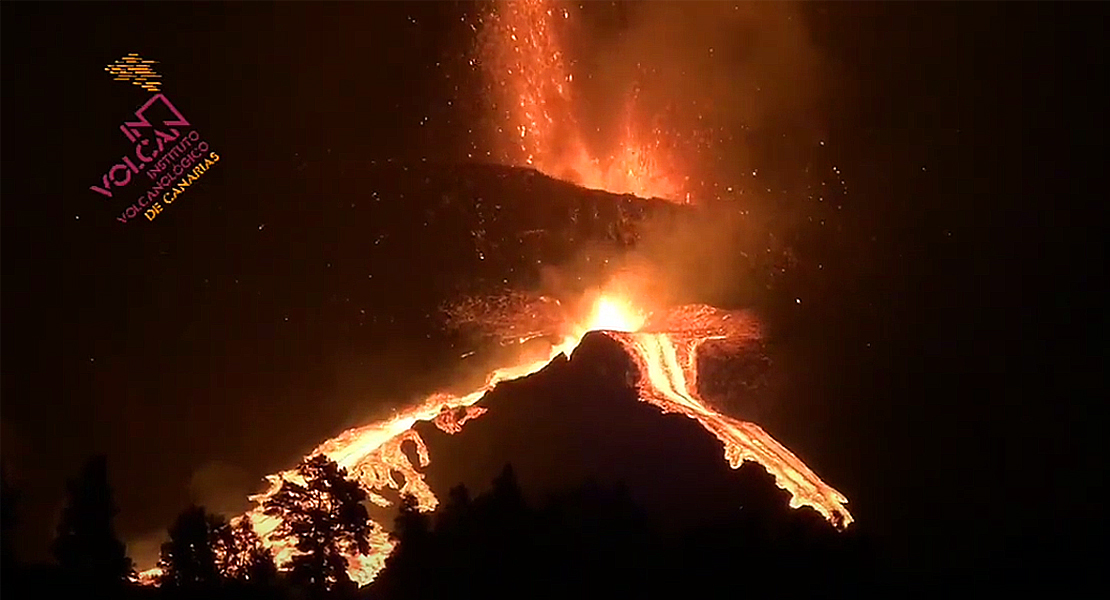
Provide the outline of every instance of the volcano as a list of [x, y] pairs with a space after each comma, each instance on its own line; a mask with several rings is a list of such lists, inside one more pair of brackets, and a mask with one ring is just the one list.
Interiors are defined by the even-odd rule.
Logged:
[[[392, 569], [422, 568], [448, 578], [443, 592], [479, 596], [498, 592], [480, 586], [529, 587], [548, 579], [556, 589], [536, 589], [536, 597], [567, 597], [570, 588], [587, 595], [640, 592], [651, 598], [664, 595], [660, 590], [714, 592], [742, 580], [748, 592], [781, 592], [782, 578], [799, 572], [820, 581], [824, 591], [844, 592], [863, 581], [857, 578], [871, 563], [855, 531], [838, 532], [812, 507], [791, 510], [791, 495], [777, 486], [774, 477], [757, 464], [745, 464], [736, 471], [722, 458], [720, 445], [694, 420], [679, 414], [661, 412], [640, 399], [636, 384], [643, 369], [611, 332], [589, 332], [569, 358], [561, 355], [536, 374], [499, 385], [472, 407], [484, 412], [458, 430], [433, 421], [415, 424], [413, 441], [401, 447], [413, 464], [420, 464], [420, 454], [436, 457], [419, 475], [433, 493], [446, 502], [445, 514], [457, 515], [458, 484], [481, 495], [504, 476], [506, 465], [510, 465], [528, 506], [543, 508], [614, 489], [627, 493], [636, 516], [646, 518], [646, 547], [629, 546], [613, 555], [610, 525], [626, 516], [583, 517], [589, 526], [577, 521], [559, 522], [546, 535], [530, 529], [514, 542], [518, 556], [474, 540], [474, 548], [451, 540], [444, 551], [466, 554], [437, 563], [438, 554], [422, 555], [429, 563], [414, 568], [403, 538], [391, 559], [369, 590], [389, 598], [399, 579], [414, 587], [410, 572], [394, 573]], [[380, 522], [392, 522], [394, 511], [380, 508], [373, 517]], [[759, 353], [757, 344], [730, 348], [730, 353]], [[604, 507], [586, 500], [587, 515], [604, 514]], [[446, 539], [454, 540], [450, 523], [441, 516], [437, 527], [447, 527]], [[401, 494], [389, 489], [384, 495], [399, 504]], [[568, 571], [546, 565], [547, 560], [572, 567]]]
[[[452, 486], [461, 483], [473, 490], [484, 490], [505, 464], [512, 464], [524, 490], [539, 504], [545, 497], [587, 481], [627, 485], [635, 500], [658, 522], [676, 530], [685, 530], [728, 519], [747, 506], [749, 511], [770, 510], [779, 518], [789, 512], [790, 494], [774, 486], [774, 479], [754, 463], [735, 471], [722, 456], [721, 445], [694, 420], [676, 413], [665, 413], [640, 400], [635, 384], [641, 377], [640, 368], [621, 343], [605, 332], [589, 332], [568, 359], [561, 355], [536, 374], [500, 385], [474, 405], [485, 412], [454, 434], [429, 421], [413, 426], [435, 462], [421, 473], [432, 491], [444, 499]], [[819, 513], [806, 506], [795, 518], [821, 522]], [[415, 444], [406, 444], [403, 449], [417, 465]], [[758, 347], [749, 346], [737, 352], [759, 352]]]
[[[707, 218], [701, 209], [658, 200], [586, 190], [527, 169], [481, 165], [457, 166], [329, 161], [302, 165], [283, 193], [302, 200], [303, 208], [266, 223], [266, 232], [254, 246], [238, 249], [232, 273], [267, 268], [270, 295], [315, 308], [297, 318], [314, 325], [296, 340], [271, 339], [274, 348], [292, 342], [306, 350], [297, 364], [268, 364], [256, 351], [236, 365], [239, 378], [260, 367], [258, 376], [280, 390], [284, 372], [313, 372], [335, 355], [336, 348], [375, 347], [388, 354], [390, 338], [413, 345], [424, 375], [423, 390], [403, 396], [337, 393], [306, 428], [303, 420], [287, 436], [288, 424], [268, 430], [295, 445], [312, 440], [311, 454], [324, 453], [372, 492], [372, 499], [385, 510], [396, 506], [397, 493], [413, 493], [426, 511], [437, 507], [439, 492], [424, 481], [427, 476], [456, 481], [489, 476], [462, 468], [436, 472], [438, 458], [421, 433], [429, 426], [457, 433], [502, 408], [481, 400], [498, 386], [537, 373], [573, 354], [590, 331], [600, 331], [638, 366], [618, 376], [641, 402], [635, 410], [661, 411], [698, 429], [716, 451], [713, 468], [734, 469], [749, 461], [763, 466], [790, 497], [782, 506], [810, 507], [838, 528], [852, 523], [845, 499], [757, 425], [726, 416], [698, 393], [721, 387], [718, 377], [698, 377], [700, 351], [737, 344], [748, 354], [758, 357], [759, 323], [753, 316], [696, 305], [660, 307], [648, 296], [604, 287], [614, 277], [620, 257], [637, 250], [648, 227], [671, 229]], [[393, 548], [384, 527], [379, 526], [372, 555], [352, 557], [351, 576], [362, 584], [372, 580]], [[247, 327], [265, 317], [254, 303], [242, 304], [252, 312], [241, 321], [230, 317], [238, 305], [219, 307], [215, 327]], [[573, 284], [561, 286], [562, 297], [544, 295], [544, 272], [555, 270], [577, 274]], [[362, 405], [360, 420], [334, 418], [335, 400]], [[254, 511], [247, 511], [264, 540], [276, 525]], [[660, 505], [649, 493], [644, 501], [662, 513], [678, 514], [677, 507]], [[465, 461], [466, 450], [445, 450], [449, 461]], [[469, 360], [468, 382], [450, 375]], [[327, 237], [309, 234], [325, 224], [335, 233]], [[319, 346], [319, 366], [302, 360]], [[725, 504], [733, 491], [707, 492]], [[280, 564], [291, 551], [274, 542]], [[278, 486], [288, 471], [270, 476], [271, 486]], [[268, 412], [281, 413], [283, 391]], [[306, 405], [297, 402], [289, 414], [304, 414]], [[394, 402], [395, 411], [383, 415], [383, 402]], [[321, 444], [318, 440], [347, 427], [351, 428]], [[475, 359], [472, 355], [493, 348], [487, 357]], [[625, 472], [619, 479], [644, 479]], [[378, 514], [377, 523], [388, 522], [387, 514]], [[274, 488], [253, 498], [263, 500]], [[266, 427], [264, 416], [254, 426]]]
[[[707, 306], [688, 306], [646, 316], [626, 301], [604, 296], [598, 298], [589, 317], [575, 328], [563, 331], [563, 342], [552, 346], [548, 357], [495, 370], [480, 388], [466, 395], [436, 394], [391, 418], [367, 426], [351, 429], [317, 447], [309, 456], [322, 455], [346, 468], [350, 476], [370, 491], [370, 500], [384, 508], [397, 505], [380, 492], [391, 490], [412, 498], [414, 508], [433, 511], [440, 501], [420, 470], [432, 463], [429, 448], [416, 427], [422, 422], [431, 422], [445, 433], [458, 434], [468, 420], [482, 417], [488, 410], [479, 403], [501, 383], [516, 381], [540, 371], [576, 350], [591, 332], [602, 331], [618, 344], [636, 364], [635, 370], [619, 369], [627, 383], [635, 381], [636, 396], [664, 413], [678, 413], [696, 422], [723, 445], [724, 457], [734, 470], [749, 461], [757, 463], [773, 476], [776, 485], [789, 493], [791, 508], [810, 507], [839, 529], [851, 524], [852, 518], [844, 506], [848, 499], [822, 481], [798, 458], [757, 425], [726, 416], [704, 402], [698, 393], [699, 351], [712, 341], [734, 346], [759, 338], [758, 321], [748, 314], [715, 310]], [[376, 522], [370, 553], [348, 557], [351, 577], [361, 584], [369, 583], [385, 566], [385, 560], [396, 544]], [[271, 538], [280, 518], [257, 509], [246, 515], [268, 544], [276, 550], [279, 563], [290, 561], [293, 551], [286, 538]], [[301, 475], [293, 470], [270, 476], [271, 490], [252, 498], [262, 505], [288, 481], [297, 481]]]

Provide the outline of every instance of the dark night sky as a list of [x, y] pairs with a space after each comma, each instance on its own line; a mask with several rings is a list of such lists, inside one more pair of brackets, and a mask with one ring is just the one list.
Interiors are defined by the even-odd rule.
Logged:
[[[43, 556], [66, 479], [91, 452], [108, 452], [122, 514], [118, 529], [131, 540], [162, 529], [194, 492], [212, 503], [216, 488], [249, 489], [260, 475], [289, 466], [316, 443], [385, 410], [359, 401], [367, 396], [406, 398], [435, 378], [420, 372], [435, 351], [419, 344], [419, 320], [405, 321], [409, 292], [348, 284], [366, 257], [338, 255], [337, 211], [311, 208], [364, 200], [373, 190], [357, 180], [323, 184], [297, 169], [349, 159], [455, 162], [482, 144], [475, 75], [463, 67], [470, 31], [460, 19], [465, 3], [5, 3], [3, 23], [3, 455], [26, 499], [22, 546], [27, 556]], [[1105, 146], [1101, 103], [1072, 87], [1102, 71], [1104, 54], [1084, 28], [1103, 19], [1101, 7], [1083, 4], [825, 3], [805, 8], [815, 43], [845, 74], [845, 83], [827, 104], [829, 150], [854, 187], [840, 217], [845, 238], [825, 250], [838, 279], [792, 282], [789, 290], [763, 300], [775, 328], [798, 342], [789, 355], [796, 381], [773, 430], [847, 497], [858, 519], [896, 554], [942, 566], [965, 566], [1070, 543], [1104, 521], [1089, 490], [1100, 480], [1093, 423], [1083, 412], [1100, 393], [1101, 350], [1084, 351], [1095, 320], [1089, 289], [1096, 289], [1105, 253], [1099, 238], [1084, 232], [1091, 201], [1105, 195], [1082, 180]], [[87, 189], [123, 150], [117, 125], [147, 94], [109, 78], [102, 66], [131, 51], [159, 61], [165, 91], [223, 158], [156, 223], [117, 224], [112, 209]], [[381, 278], [413, 268], [411, 264], [378, 264]], [[795, 294], [818, 300], [786, 309]], [[308, 259], [337, 265], [335, 274]]]

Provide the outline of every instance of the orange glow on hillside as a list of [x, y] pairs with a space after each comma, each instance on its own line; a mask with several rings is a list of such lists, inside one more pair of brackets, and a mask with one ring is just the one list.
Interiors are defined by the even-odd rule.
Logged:
[[[680, 413], [694, 420], [721, 442], [723, 458], [735, 469], [748, 460], [760, 464], [791, 497], [790, 507], [810, 506], [837, 528], [847, 527], [854, 520], [846, 508], [847, 498], [825, 483], [796, 456], [757, 425], [715, 412], [698, 394], [697, 352], [705, 343], [747, 342], [760, 338], [759, 322], [751, 315], [698, 305], [650, 313], [637, 295], [603, 294], [555, 331], [535, 319], [509, 324], [497, 334], [517, 340], [554, 339], [544, 356], [492, 371], [481, 386], [464, 395], [435, 393], [389, 419], [350, 429], [319, 445], [308, 456], [323, 454], [336, 462], [366, 489], [372, 502], [385, 508], [392, 505], [385, 490], [414, 496], [421, 510], [433, 511], [440, 502], [423, 477], [433, 458], [413, 425], [427, 421], [448, 434], [460, 433], [469, 421], [481, 417], [490, 407], [476, 405], [496, 385], [537, 373], [561, 355], [570, 356], [589, 331], [601, 331], [619, 343], [637, 364], [640, 377], [636, 387], [640, 399], [668, 413]], [[505, 162], [534, 168], [550, 176], [593, 189], [687, 203], [690, 196], [683, 167], [672, 149], [663, 144], [663, 130], [644, 115], [636, 90], [628, 90], [621, 109], [611, 115], [613, 136], [602, 150], [588, 139], [577, 113], [580, 108], [572, 66], [558, 30], [573, 14], [554, 0], [523, 0], [492, 3], [482, 18], [480, 61], [497, 105], [500, 138]], [[394, 547], [384, 527], [374, 522], [370, 554], [347, 557], [350, 576], [361, 585], [369, 584], [383, 568]], [[243, 516], [251, 519], [263, 542], [273, 549], [279, 566], [287, 565], [296, 551], [286, 542], [271, 537], [279, 522], [257, 507]], [[295, 470], [269, 475], [270, 489], [251, 498], [259, 505], [279, 490], [283, 480], [296, 481]], [[415, 464], [401, 448], [415, 448]], [[154, 570], [144, 572], [147, 582]]]
[[[369, 492], [371, 501], [383, 507], [391, 504], [380, 492], [387, 489], [415, 496], [421, 509], [429, 512], [439, 506], [437, 497], [425, 481], [422, 471], [432, 463], [426, 446], [412, 425], [427, 420], [451, 435], [462, 430], [467, 420], [480, 417], [487, 409], [474, 405], [499, 383], [537, 373], [559, 354], [570, 355], [588, 331], [602, 330], [630, 353], [640, 370], [638, 387], [640, 398], [666, 412], [678, 412], [697, 421], [723, 444], [724, 457], [734, 469], [746, 461], [755, 461], [773, 475], [778, 486], [791, 494], [791, 507], [810, 506], [840, 529], [853, 522], [844, 496], [826, 484], [799, 459], [757, 425], [719, 414], [702, 401], [697, 394], [697, 349], [710, 340], [741, 341], [759, 339], [759, 322], [745, 313], [730, 313], [704, 306], [681, 307], [650, 320], [625, 299], [603, 295], [598, 298], [577, 331], [551, 347], [548, 358], [493, 371], [483, 386], [464, 396], [433, 394], [421, 403], [391, 419], [346, 431], [317, 447], [309, 456], [323, 453], [343, 467]], [[349, 574], [361, 585], [369, 584], [382, 569], [394, 546], [385, 528], [374, 522], [371, 554], [349, 557]], [[288, 544], [270, 537], [279, 522], [257, 508], [248, 513], [263, 541], [274, 550], [279, 566], [287, 564], [295, 550]], [[279, 489], [282, 479], [298, 480], [294, 470], [269, 476], [270, 490], [251, 498], [259, 504]], [[414, 445], [418, 459], [414, 465], [401, 450], [406, 442]], [[403, 484], [392, 473], [402, 473]], [[143, 573], [148, 581], [153, 570]]]

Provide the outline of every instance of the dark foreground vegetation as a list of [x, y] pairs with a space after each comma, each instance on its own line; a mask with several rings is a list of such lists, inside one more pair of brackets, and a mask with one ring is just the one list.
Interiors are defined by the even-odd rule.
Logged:
[[263, 506], [265, 513], [283, 518], [276, 535], [293, 542], [300, 553], [286, 569], [278, 571], [272, 555], [246, 520], [233, 525], [195, 505], [184, 510], [168, 530], [169, 539], [162, 547], [160, 587], [134, 584], [134, 567], [123, 544], [113, 533], [114, 506], [104, 458], [92, 459], [69, 486], [69, 502], [59, 523], [52, 565], [20, 564], [10, 546], [11, 532], [18, 516], [18, 492], [3, 484], [3, 598], [48, 597], [184, 599], [201, 598], [285, 599], [300, 598], [480, 598], [657, 597], [755, 593], [762, 597], [839, 596], [859, 592], [877, 582], [870, 555], [853, 532], [837, 533], [810, 510], [790, 510], [775, 489], [746, 498], [733, 519], [686, 531], [660, 529], [636, 504], [627, 488], [589, 482], [535, 504], [527, 501], [509, 464], [486, 491], [474, 496], [463, 486], [454, 487], [435, 514], [420, 513], [413, 498], [405, 496], [390, 535], [400, 544], [374, 583], [360, 589], [347, 578], [345, 555], [356, 550], [367, 551], [372, 527], [366, 508], [367, 495], [339, 466], [321, 456], [300, 465], [304, 485], [288, 483]]

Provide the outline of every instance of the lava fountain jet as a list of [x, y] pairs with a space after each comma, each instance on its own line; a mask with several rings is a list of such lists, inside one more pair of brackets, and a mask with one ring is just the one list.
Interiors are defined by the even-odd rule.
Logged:
[[550, 0], [498, 1], [482, 17], [482, 28], [477, 54], [484, 70], [500, 121], [498, 143], [512, 142], [501, 152], [503, 161], [519, 166], [530, 166], [552, 177], [563, 179], [587, 188], [681, 202], [690, 201], [684, 177], [680, 177], [677, 158], [662, 142], [659, 124], [645, 125], [647, 119], [641, 113], [636, 89], [628, 89], [623, 112], [610, 127], [613, 138], [602, 149], [588, 143], [580, 120], [583, 98], [576, 92], [575, 77], [559, 31], [560, 21], [570, 20], [571, 12]]
[[[564, 331], [545, 331], [547, 339], [555, 339], [543, 357], [493, 371], [479, 387], [466, 395], [434, 394], [390, 419], [346, 431], [316, 447], [308, 456], [323, 455], [335, 461], [367, 490], [371, 501], [385, 508], [392, 505], [384, 491], [413, 495], [420, 510], [435, 510], [439, 501], [421, 472], [433, 462], [427, 447], [413, 425], [428, 421], [451, 435], [488, 410], [477, 403], [500, 383], [536, 374], [561, 354], [569, 357], [588, 331], [601, 331], [619, 343], [638, 366], [638, 398], [666, 412], [680, 413], [694, 420], [722, 443], [724, 459], [735, 469], [748, 460], [760, 464], [791, 497], [791, 507], [810, 506], [837, 528], [847, 527], [853, 520], [845, 506], [847, 499], [820, 479], [802, 461], [755, 424], [722, 415], [701, 399], [698, 390], [698, 350], [706, 344], [751, 341], [760, 338], [759, 323], [752, 315], [696, 305], [656, 314], [643, 313], [625, 297], [602, 295], [583, 318], [569, 319]], [[548, 0], [498, 2], [484, 17], [479, 52], [503, 121], [501, 140], [513, 140], [504, 151], [503, 162], [532, 167], [548, 175], [590, 188], [686, 203], [690, 197], [673, 156], [661, 142], [660, 127], [644, 127], [635, 90], [630, 90], [609, 148], [602, 152], [590, 146], [576, 115], [575, 79], [557, 32], [557, 22], [570, 20], [570, 13]], [[279, 490], [283, 481], [298, 481], [295, 469], [268, 476], [270, 489], [251, 498], [260, 505], [240, 518], [249, 518], [281, 567], [288, 564], [296, 551], [289, 542], [272, 538], [279, 517], [265, 515], [259, 506]], [[374, 522], [369, 554], [348, 556], [349, 576], [361, 585], [371, 582], [384, 567], [394, 544], [381, 524]], [[516, 333], [544, 328], [533, 321], [510, 328]], [[415, 447], [415, 462], [402, 450], [407, 444]]]
[[[480, 417], [487, 409], [475, 405], [500, 382], [516, 379], [538, 372], [560, 354], [569, 356], [589, 331], [602, 331], [621, 344], [637, 363], [640, 376], [637, 386], [640, 398], [665, 412], [678, 412], [697, 421], [723, 444], [724, 456], [734, 469], [746, 461], [755, 461], [773, 475], [778, 486], [791, 494], [791, 507], [810, 506], [840, 529], [853, 522], [844, 496], [826, 484], [799, 459], [758, 426], [720, 414], [701, 400], [697, 392], [697, 351], [706, 341], [743, 342], [760, 338], [758, 322], [749, 314], [722, 311], [706, 306], [690, 306], [651, 316], [639, 311], [627, 300], [602, 294], [587, 317], [561, 334], [561, 341], [552, 345], [547, 358], [493, 371], [482, 386], [467, 395], [433, 394], [412, 408], [388, 420], [347, 431], [315, 448], [308, 456], [325, 455], [343, 467], [369, 491], [371, 500], [382, 507], [392, 503], [380, 493], [387, 489], [414, 496], [423, 511], [435, 510], [439, 502], [420, 471], [432, 463], [426, 445], [413, 427], [419, 421], [431, 422], [446, 433], [458, 433], [468, 420]], [[349, 574], [362, 586], [372, 581], [383, 567], [394, 546], [383, 526], [374, 522], [371, 554], [349, 556]], [[243, 516], [251, 519], [263, 541], [273, 549], [279, 566], [291, 560], [295, 550], [286, 542], [270, 537], [278, 524], [277, 518], [264, 515], [259, 507]], [[251, 498], [260, 504], [277, 491], [283, 480], [297, 481], [297, 473], [292, 470], [269, 476], [270, 490]], [[415, 465], [401, 449], [406, 443], [415, 446], [417, 459]], [[399, 482], [393, 473], [400, 473], [404, 483]]]

